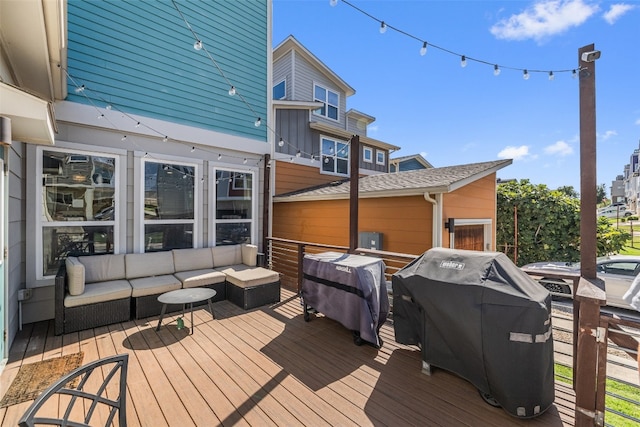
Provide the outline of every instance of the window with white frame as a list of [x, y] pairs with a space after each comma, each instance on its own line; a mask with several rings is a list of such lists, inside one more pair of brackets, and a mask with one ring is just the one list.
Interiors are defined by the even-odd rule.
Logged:
[[363, 150], [363, 161], [367, 163], [373, 163], [373, 152], [372, 148], [368, 147], [364, 147]]
[[385, 165], [386, 163], [386, 154], [385, 152], [380, 150], [376, 150], [376, 164], [379, 165]]
[[69, 255], [114, 253], [114, 237], [117, 224], [118, 200], [116, 183], [119, 179], [116, 166], [117, 156], [81, 151], [50, 148], [38, 150], [38, 182], [41, 183], [40, 190], [36, 233], [41, 243], [38, 247], [37, 259], [41, 260], [40, 271], [36, 273], [38, 277], [49, 277], [55, 275], [62, 261]]
[[176, 163], [168, 161], [143, 159], [144, 183], [143, 202], [144, 252], [151, 252], [194, 247], [194, 230], [196, 222], [195, 208], [196, 182], [195, 177], [196, 169], [195, 165]]
[[273, 86], [273, 99], [276, 100], [284, 99], [286, 96], [286, 80], [284, 80], [279, 83]]
[[350, 151], [348, 143], [321, 136], [321, 172], [330, 173], [348, 176], [349, 172], [349, 151]]
[[214, 217], [215, 246], [228, 245], [252, 242], [252, 233], [255, 226], [255, 212], [257, 200], [254, 196], [254, 173], [250, 171], [215, 169], [215, 184]]
[[330, 90], [318, 85], [314, 85], [314, 101], [318, 102], [322, 102], [324, 104], [321, 108], [314, 110], [314, 114], [326, 117], [334, 120], [338, 120], [339, 102], [339, 97], [338, 93]]

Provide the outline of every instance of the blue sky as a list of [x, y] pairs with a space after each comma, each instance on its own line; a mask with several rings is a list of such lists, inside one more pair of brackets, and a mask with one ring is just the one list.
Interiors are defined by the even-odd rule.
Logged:
[[[597, 181], [606, 184], [608, 192], [612, 181], [620, 174], [640, 140], [640, 1], [617, 2], [581, 0], [506, 1], [348, 0], [361, 11], [340, 0], [333, 7], [328, 0], [273, 0], [273, 46], [292, 35], [357, 91], [347, 101], [347, 109], [353, 108], [377, 118], [368, 128], [368, 136], [403, 147], [392, 156], [420, 153], [436, 167], [507, 158], [513, 158], [513, 164], [499, 172], [499, 178], [529, 179], [536, 184], [545, 184], [552, 188], [570, 184], [580, 192], [579, 145], [579, 80], [569, 71], [578, 68], [578, 49], [592, 43], [603, 53], [596, 65]], [[428, 41], [427, 54], [420, 56], [422, 41]], [[488, 63], [467, 59], [466, 67], [461, 67], [461, 55]], [[531, 73], [525, 81], [522, 69], [545, 71]], [[380, 20], [388, 24], [387, 32], [380, 34]], [[495, 77], [493, 64], [498, 64], [501, 72]], [[554, 79], [550, 82], [548, 71], [554, 71]]]

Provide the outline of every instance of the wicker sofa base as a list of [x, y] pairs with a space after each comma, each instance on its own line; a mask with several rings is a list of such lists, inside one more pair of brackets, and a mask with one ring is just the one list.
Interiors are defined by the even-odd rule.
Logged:
[[226, 281], [226, 295], [227, 299], [245, 310], [254, 308], [280, 301], [280, 281], [256, 286], [241, 287]]
[[[132, 304], [131, 311], [134, 315], [136, 320], [154, 316], [158, 316], [161, 312], [163, 304], [158, 301], [159, 294], [150, 295], [132, 298]], [[216, 295], [210, 300], [213, 302], [221, 301], [226, 299], [226, 291], [225, 282], [218, 283], [204, 286], [201, 286], [212, 289], [216, 291]], [[168, 313], [183, 310], [181, 305], [168, 304], [166, 312]], [[195, 306], [207, 304], [207, 300], [193, 304]]]
[[84, 305], [75, 307], [66, 307], [64, 310], [64, 319], [61, 323], [61, 330], [58, 332], [58, 325], [56, 322], [56, 334], [69, 333], [91, 328], [94, 328], [120, 322], [124, 322], [130, 320], [130, 310], [131, 298], [125, 298], [116, 300]]

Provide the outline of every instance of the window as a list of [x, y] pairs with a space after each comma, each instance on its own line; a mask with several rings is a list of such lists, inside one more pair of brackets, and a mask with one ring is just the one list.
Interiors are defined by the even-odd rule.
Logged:
[[273, 87], [273, 99], [276, 100], [284, 99], [286, 96], [286, 81], [284, 80], [279, 83]]
[[86, 153], [53, 149], [41, 149], [39, 157], [40, 166], [38, 180], [41, 193], [37, 216], [39, 219], [36, 233], [39, 241], [37, 257], [41, 268], [37, 273], [38, 279], [55, 275], [62, 261], [70, 254], [97, 254], [114, 252], [114, 233], [117, 223], [118, 199], [116, 185], [116, 157], [94, 153]]
[[321, 102], [325, 105], [319, 109], [314, 111], [314, 114], [326, 117], [334, 120], [338, 120], [338, 115], [339, 95], [335, 92], [329, 90], [318, 85], [314, 85], [314, 101]]
[[386, 163], [386, 154], [385, 152], [380, 150], [376, 150], [376, 164], [379, 165], [385, 165]]
[[254, 211], [257, 207], [253, 189], [254, 177], [253, 172], [217, 169], [214, 174], [215, 178], [214, 225], [216, 246], [243, 243], [251, 243], [254, 226]]
[[321, 137], [321, 168], [322, 172], [338, 174], [347, 176], [349, 173], [349, 145], [345, 142], [333, 140], [325, 137]]
[[144, 171], [143, 217], [144, 235], [144, 252], [150, 252], [194, 247], [195, 207], [195, 166], [168, 162], [143, 160]]
[[364, 147], [363, 150], [363, 161], [369, 163], [373, 163], [373, 152], [372, 148], [368, 147]]

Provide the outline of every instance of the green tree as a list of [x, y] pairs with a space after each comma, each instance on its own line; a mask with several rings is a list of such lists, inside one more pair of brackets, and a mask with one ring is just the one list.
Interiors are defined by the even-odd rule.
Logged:
[[599, 204], [603, 203], [604, 200], [605, 202], [606, 196], [606, 185], [603, 183], [596, 186], [596, 203]]
[[[533, 185], [527, 180], [509, 182], [498, 186], [497, 199], [497, 244], [499, 250], [504, 250], [513, 259], [514, 253], [516, 222], [517, 224], [517, 265], [523, 265], [531, 262], [542, 261], [580, 261], [580, 200], [559, 190], [551, 190], [544, 184]], [[598, 256], [618, 252], [629, 237], [627, 233], [616, 229], [604, 218], [598, 220]]]
[[565, 194], [570, 197], [575, 198], [579, 198], [579, 193], [575, 190], [573, 186], [560, 186], [562, 187], [558, 187], [557, 191], [559, 191]]

